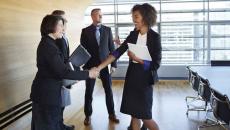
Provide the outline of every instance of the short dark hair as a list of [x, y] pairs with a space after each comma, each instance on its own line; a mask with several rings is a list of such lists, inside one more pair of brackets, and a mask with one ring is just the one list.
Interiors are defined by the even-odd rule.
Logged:
[[50, 33], [54, 33], [55, 31], [55, 29], [59, 21], [61, 20], [63, 23], [64, 25], [64, 21], [62, 17], [60, 16], [51, 15], [47, 15], [43, 18], [40, 28], [41, 36], [45, 36], [49, 34]]
[[[52, 13], [52, 15], [60, 16], [65, 15], [65, 11], [61, 10], [54, 10]], [[67, 21], [64, 17], [63, 20], [64, 18], [64, 23], [67, 23]]]
[[91, 10], [91, 16], [94, 12], [102, 10], [99, 8], [95, 8]]
[[132, 13], [136, 11], [139, 11], [141, 15], [143, 18], [144, 23], [149, 27], [151, 27], [155, 25], [156, 24], [157, 16], [157, 12], [155, 8], [151, 5], [147, 3], [145, 3], [141, 5], [139, 4], [134, 5], [131, 11]]
[[[60, 16], [65, 15], [65, 11], [61, 10], [54, 10], [52, 13], [52, 15]], [[67, 21], [63, 16], [64, 22], [65, 23], [67, 23]]]
[[56, 15], [60, 16], [61, 15], [65, 15], [65, 12], [62, 10], [54, 10], [52, 13], [52, 15]]

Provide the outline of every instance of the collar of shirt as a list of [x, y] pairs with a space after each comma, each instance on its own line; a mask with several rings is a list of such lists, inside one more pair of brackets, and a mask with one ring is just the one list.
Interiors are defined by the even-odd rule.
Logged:
[[95, 28], [99, 27], [98, 28], [100, 29], [101, 28], [101, 24], [94, 25]]
[[147, 33], [146, 33], [142, 35], [139, 33], [138, 36], [137, 43], [136, 44], [142, 45], [146, 45], [147, 43]]

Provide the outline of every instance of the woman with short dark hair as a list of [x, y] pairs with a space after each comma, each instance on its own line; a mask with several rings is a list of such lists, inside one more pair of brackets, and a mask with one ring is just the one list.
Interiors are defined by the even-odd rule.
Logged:
[[140, 120], [143, 120], [144, 126], [151, 130], [159, 130], [158, 126], [152, 118], [152, 113], [153, 91], [153, 86], [157, 79], [157, 69], [159, 68], [161, 60], [161, 50], [162, 50], [161, 46], [160, 35], [150, 28], [156, 24], [157, 13], [154, 7], [146, 3], [141, 5], [135, 5], [132, 9], [132, 18], [135, 25], [134, 31], [131, 31], [129, 35], [121, 46], [114, 51], [102, 64], [98, 66], [98, 69], [102, 69], [110, 63], [117, 59], [128, 50], [128, 44], [126, 43], [136, 44], [144, 46], [147, 46], [149, 53], [151, 57], [151, 61], [144, 60], [137, 57], [132, 51], [128, 51], [128, 55], [130, 59], [128, 69], [126, 74], [121, 107], [121, 112], [132, 116], [132, 130], [140, 130]]
[[31, 130], [65, 130], [61, 128], [61, 118], [62, 120], [61, 111], [61, 95], [62, 79], [84, 80], [88, 78], [95, 78], [98, 74], [95, 68], [88, 71], [73, 71], [64, 63], [64, 59], [63, 55], [55, 43], [55, 40], [62, 37], [63, 33], [63, 20], [61, 16], [48, 15], [43, 18], [40, 29], [42, 37], [37, 49], [37, 66], [38, 70], [32, 84], [31, 93], [30, 97], [32, 101], [32, 119]]

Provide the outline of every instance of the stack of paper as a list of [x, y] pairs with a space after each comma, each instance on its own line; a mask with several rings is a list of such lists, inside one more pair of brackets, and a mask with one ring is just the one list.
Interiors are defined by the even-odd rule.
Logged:
[[143, 60], [152, 61], [151, 57], [149, 53], [149, 51], [147, 47], [147, 46], [136, 44], [128, 43], [128, 46], [129, 50], [135, 54], [135, 56]]

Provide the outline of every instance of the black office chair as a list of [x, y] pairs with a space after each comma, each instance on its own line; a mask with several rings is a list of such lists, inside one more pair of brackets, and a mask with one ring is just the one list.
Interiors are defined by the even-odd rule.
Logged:
[[192, 85], [192, 88], [196, 91], [198, 91], [199, 86], [199, 82], [197, 78], [196, 80], [197, 77], [195, 76], [199, 75], [197, 73], [192, 71], [189, 67], [188, 65], [187, 69], [189, 73], [188, 79], [190, 84], [191, 87]]
[[208, 121], [215, 122], [215, 119], [213, 119], [210, 117], [208, 117], [208, 113], [213, 112], [212, 108], [210, 104], [211, 90], [209, 81], [206, 79], [201, 78], [200, 83], [199, 90], [198, 88], [198, 93], [204, 101], [205, 103], [206, 114], [205, 117], [206, 121], [205, 119], [206, 124]]
[[230, 121], [230, 102], [227, 96], [224, 95], [224, 96], [218, 93], [213, 90], [212, 90], [211, 94], [210, 103], [213, 110], [214, 117], [216, 118], [216, 123], [213, 125], [218, 125], [222, 126], [225, 130], [229, 130], [230, 128], [229, 129], [230, 123], [229, 125]]
[[211, 66], [230, 66], [230, 61], [228, 60], [211, 60]]
[[[199, 85], [203, 85], [201, 81], [201, 79], [197, 73], [192, 71], [189, 67], [187, 67], [188, 73], [189, 71], [189, 75], [188, 79], [191, 87], [197, 92], [197, 96], [196, 97], [192, 96], [186, 96], [185, 101], [186, 99], [187, 110], [186, 114], [188, 117], [188, 112], [191, 111], [206, 111], [207, 105], [207, 104], [203, 98], [202, 96], [204, 95], [203, 93], [205, 92], [200, 88], [201, 86]], [[193, 104], [196, 100], [197, 101], [200, 100], [205, 102], [205, 105], [203, 106], [196, 106]]]

